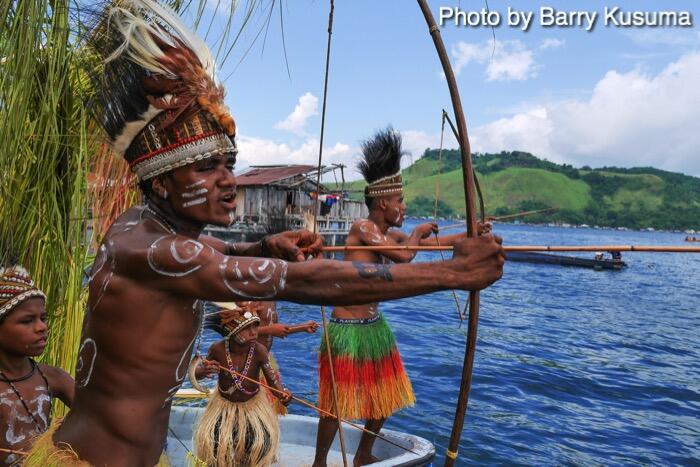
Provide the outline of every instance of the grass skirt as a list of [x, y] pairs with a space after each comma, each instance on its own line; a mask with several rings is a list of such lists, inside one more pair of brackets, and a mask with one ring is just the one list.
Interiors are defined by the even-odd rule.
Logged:
[[[383, 316], [379, 314], [375, 317], [363, 320], [347, 320], [331, 318], [327, 330], [329, 337], [338, 396], [338, 404], [341, 417], [355, 419], [379, 419], [386, 418], [400, 409], [415, 404], [415, 398], [410, 381], [404, 369], [394, 336]], [[322, 341], [319, 357], [319, 407], [334, 414], [331, 377], [324, 337]]]
[[194, 435], [194, 443], [197, 458], [211, 466], [223, 467], [268, 466], [275, 462], [279, 445], [279, 423], [273, 407], [267, 399], [264, 393], [260, 391], [248, 401], [239, 403], [230, 402], [222, 397], [217, 389], [211, 393], [209, 402], [203, 415], [196, 428]]
[[[28, 467], [90, 467], [93, 465], [88, 462], [80, 459], [77, 453], [67, 444], [62, 442], [60, 448], [54, 443], [53, 438], [55, 432], [62, 422], [62, 418], [54, 420], [48, 430], [37, 438], [33, 446], [24, 460], [22, 465]], [[164, 453], [156, 467], [167, 467], [169, 464]]]

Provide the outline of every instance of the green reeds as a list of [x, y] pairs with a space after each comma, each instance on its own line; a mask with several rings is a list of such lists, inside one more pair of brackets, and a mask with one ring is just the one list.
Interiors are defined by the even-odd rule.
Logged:
[[0, 124], [0, 237], [2, 241], [1, 259], [6, 262], [12, 255], [31, 271], [37, 284], [47, 295], [47, 308], [50, 326], [50, 340], [41, 361], [74, 371], [83, 315], [82, 272], [86, 250], [86, 223], [70, 221], [86, 216], [86, 163], [90, 148], [87, 136], [87, 115], [75, 89], [79, 86], [80, 76], [75, 69], [69, 31], [69, 16], [65, 2], [41, 0], [0, 0]]

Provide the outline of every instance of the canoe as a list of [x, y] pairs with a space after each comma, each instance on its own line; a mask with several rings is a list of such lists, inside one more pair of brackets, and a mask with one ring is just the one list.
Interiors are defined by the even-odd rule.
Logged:
[[574, 256], [562, 255], [557, 255], [548, 253], [528, 252], [507, 252], [507, 261], [523, 262], [539, 264], [549, 264], [567, 266], [582, 267], [596, 269], [620, 270], [628, 265], [623, 260], [615, 260], [608, 258], [600, 260], [592, 258], [583, 258]]
[[[291, 414], [279, 418], [280, 422], [281, 438], [279, 461], [275, 466], [295, 467], [308, 466], [313, 462], [318, 418]], [[435, 449], [432, 443], [422, 438], [408, 434], [384, 429], [380, 434], [395, 443], [412, 450], [415, 454], [404, 450], [379, 439], [375, 443], [373, 454], [381, 460], [370, 465], [374, 467], [403, 466], [429, 466], [435, 455]], [[173, 406], [170, 417], [166, 453], [173, 467], [183, 467], [191, 465], [191, 441], [194, 424], [203, 412], [205, 408], [181, 406]], [[345, 425], [344, 430], [348, 461], [352, 466], [352, 458], [360, 439], [361, 432]], [[337, 436], [328, 457], [328, 466], [342, 466], [342, 458]]]

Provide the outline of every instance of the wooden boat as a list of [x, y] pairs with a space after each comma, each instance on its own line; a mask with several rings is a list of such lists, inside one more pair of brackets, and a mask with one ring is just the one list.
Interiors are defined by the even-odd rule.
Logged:
[[[281, 440], [279, 462], [274, 466], [296, 467], [307, 466], [312, 463], [315, 451], [316, 434], [318, 418], [291, 414], [280, 418]], [[383, 429], [380, 434], [393, 442], [412, 450], [415, 454], [392, 445], [380, 439], [376, 441], [373, 453], [381, 461], [370, 465], [376, 467], [401, 466], [425, 466], [430, 464], [435, 455], [435, 449], [432, 443], [423, 438], [391, 430]], [[183, 467], [191, 465], [192, 455], [190, 455], [193, 427], [205, 409], [198, 407], [180, 406], [172, 407], [170, 417], [166, 453], [173, 467]], [[352, 466], [352, 457], [360, 440], [361, 432], [345, 425], [344, 430], [348, 461]], [[328, 466], [342, 466], [342, 458], [337, 436], [328, 457]]]
[[573, 256], [534, 252], [509, 252], [507, 255], [507, 261], [523, 262], [539, 264], [548, 264], [566, 266], [582, 267], [595, 269], [620, 270], [628, 265], [623, 261], [609, 258], [600, 259], [590, 258], [584, 258]]

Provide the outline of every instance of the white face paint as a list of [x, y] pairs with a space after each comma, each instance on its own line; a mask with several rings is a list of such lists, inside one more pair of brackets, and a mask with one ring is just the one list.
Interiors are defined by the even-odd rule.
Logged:
[[[150, 245], [147, 254], [147, 261], [152, 270], [159, 274], [171, 277], [182, 277], [192, 273], [200, 269], [203, 265], [194, 265], [189, 267], [201, 253], [204, 247], [201, 243], [191, 239], [184, 240], [171, 236], [161, 236]], [[173, 259], [182, 266], [181, 268], [173, 269], [163, 265], [161, 261], [169, 258]]]
[[398, 223], [400, 220], [401, 216], [400, 211], [398, 207], [393, 208], [395, 209], [396, 214], [395, 223]]
[[204, 184], [205, 182], [205, 180], [200, 180], [192, 184], [186, 186], [186, 189], [191, 189]]
[[187, 199], [194, 198], [198, 196], [209, 192], [207, 188], [202, 188], [191, 192], [183, 192], [182, 197]]
[[[94, 366], [97, 355], [97, 347], [93, 338], [86, 338], [81, 345], [79, 349], [79, 355], [76, 367], [76, 387], [80, 388], [88, 386]], [[83, 375], [83, 371], [87, 372]]]
[[207, 199], [203, 197], [200, 198], [197, 198], [187, 202], [183, 203], [183, 208], [186, 208], [201, 204], [207, 203]]

